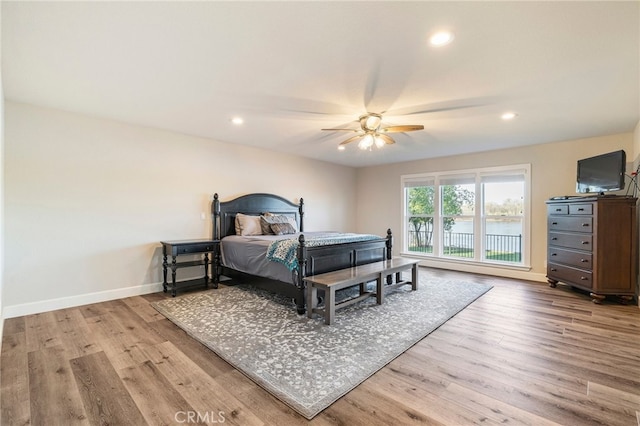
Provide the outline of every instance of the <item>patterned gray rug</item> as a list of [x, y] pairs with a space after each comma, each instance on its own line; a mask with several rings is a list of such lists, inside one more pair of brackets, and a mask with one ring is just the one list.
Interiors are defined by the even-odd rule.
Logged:
[[400, 289], [386, 296], [384, 305], [376, 305], [372, 298], [337, 311], [334, 325], [327, 327], [319, 316], [311, 319], [298, 315], [290, 301], [253, 288], [242, 286], [227, 287], [160, 301], [152, 304], [158, 311], [265, 389], [308, 419], [313, 417], [426, 336], [492, 287], [482, 284], [430, 278], [428, 270], [422, 269], [417, 292]]

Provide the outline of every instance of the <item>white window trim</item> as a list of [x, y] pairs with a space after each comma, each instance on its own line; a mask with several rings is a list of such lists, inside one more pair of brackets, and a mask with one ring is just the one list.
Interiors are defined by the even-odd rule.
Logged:
[[[441, 263], [456, 265], [468, 265], [487, 266], [524, 271], [531, 270], [531, 164], [519, 164], [515, 165], [460, 170], [401, 175], [402, 207], [402, 214], [401, 255], [428, 260], [433, 264]], [[410, 182], [433, 181], [438, 188], [438, 194], [440, 187], [440, 181], [450, 176], [475, 174], [476, 186], [474, 225], [474, 235], [482, 235], [481, 228], [483, 219], [482, 199], [480, 190], [481, 177], [489, 175], [511, 174], [509, 173], [520, 173], [524, 174], [525, 185], [523, 205], [523, 232], [522, 263], [516, 264], [494, 261], [480, 261], [476, 259], [460, 259], [442, 256], [438, 253], [426, 253], [408, 252], [407, 244], [408, 221], [406, 208], [407, 202], [405, 189]], [[439, 209], [440, 197], [436, 196], [434, 200], [434, 223], [441, 220]], [[434, 235], [434, 244], [442, 231], [441, 226], [438, 226]]]

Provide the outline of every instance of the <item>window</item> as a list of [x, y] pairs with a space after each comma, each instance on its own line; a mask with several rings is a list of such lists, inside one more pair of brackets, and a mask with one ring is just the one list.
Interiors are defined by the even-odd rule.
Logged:
[[481, 177], [483, 196], [483, 226], [485, 237], [485, 249], [484, 253], [486, 260], [520, 263], [522, 262], [522, 237], [524, 233], [524, 197], [525, 193], [524, 176], [516, 174], [506, 174], [504, 175], [490, 175]]
[[408, 214], [406, 238], [405, 238], [409, 251], [427, 253], [432, 253], [433, 249], [433, 232], [435, 201], [434, 198], [435, 191], [434, 180], [427, 180], [407, 181], [405, 183], [407, 190], [411, 195], [407, 200], [406, 210]]
[[475, 196], [475, 176], [451, 176], [440, 179], [440, 192], [439, 196], [441, 208], [440, 227], [442, 234], [441, 255], [445, 257], [468, 258], [474, 258], [475, 246], [474, 242]]
[[468, 171], [402, 176], [405, 221], [403, 249], [407, 253], [437, 258], [521, 266], [528, 264], [528, 206], [529, 164], [510, 167], [491, 168]]

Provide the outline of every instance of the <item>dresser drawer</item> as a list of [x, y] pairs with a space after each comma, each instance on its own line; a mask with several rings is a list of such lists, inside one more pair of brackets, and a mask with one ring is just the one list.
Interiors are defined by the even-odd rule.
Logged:
[[554, 246], [570, 248], [588, 251], [591, 251], [593, 246], [593, 239], [592, 234], [573, 234], [557, 232], [550, 232], [548, 244]]
[[577, 268], [591, 270], [592, 268], [592, 254], [587, 252], [580, 252], [553, 247], [549, 247], [548, 252], [548, 262], [559, 263], [566, 265], [577, 267]]
[[591, 271], [586, 271], [571, 267], [549, 262], [547, 269], [547, 277], [553, 279], [580, 287], [591, 289], [592, 287], [592, 275]]
[[572, 204], [570, 205], [569, 206], [569, 214], [574, 215], [589, 215], [593, 214], [593, 204]]
[[565, 204], [566, 205], [555, 205], [551, 204], [553, 205], [547, 205], [547, 211], [548, 215], [567, 215], [569, 212], [569, 206]]
[[593, 218], [591, 217], [570, 216], [562, 217], [557, 216], [548, 218], [548, 231], [569, 231], [591, 233], [593, 228]]

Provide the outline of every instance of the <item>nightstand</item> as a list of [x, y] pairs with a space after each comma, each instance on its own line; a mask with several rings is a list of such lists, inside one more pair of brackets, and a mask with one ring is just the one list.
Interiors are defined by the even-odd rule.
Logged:
[[[171, 296], [176, 297], [177, 286], [184, 287], [199, 285], [203, 285], [208, 288], [209, 278], [209, 265], [214, 263], [214, 272], [216, 267], [215, 263], [217, 258], [216, 255], [218, 248], [219, 240], [203, 239], [162, 241], [163, 251], [163, 291], [167, 293], [169, 285], [171, 286]], [[179, 281], [176, 281], [176, 271], [181, 267], [204, 266], [205, 274], [203, 278]], [[197, 260], [178, 262], [177, 257], [183, 255], [193, 255], [195, 254], [203, 254], [202, 258]], [[168, 267], [170, 267], [172, 275], [171, 283], [167, 283], [167, 277]], [[168, 262], [168, 256], [172, 257], [171, 263]], [[212, 287], [217, 288], [217, 283], [214, 282]], [[210, 260], [209, 253], [213, 254]]]

